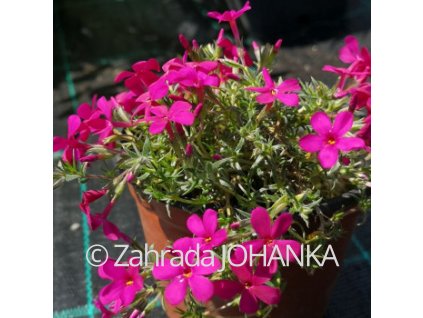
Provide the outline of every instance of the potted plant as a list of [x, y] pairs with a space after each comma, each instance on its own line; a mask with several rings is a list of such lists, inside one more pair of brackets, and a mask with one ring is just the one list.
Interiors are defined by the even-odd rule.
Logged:
[[[122, 71], [114, 81], [124, 83], [125, 91], [109, 99], [102, 97], [79, 106], [76, 114], [68, 117], [68, 137], [54, 137], [54, 151], [64, 151], [54, 174], [56, 187], [71, 179], [84, 183], [92, 179], [102, 182], [104, 186], [83, 192], [81, 208], [92, 231], [101, 228], [109, 240], [123, 240], [131, 246], [133, 256], [120, 267], [110, 258], [98, 270], [100, 277], [111, 281], [100, 291], [96, 304], [104, 316], [144, 317], [162, 300], [169, 317], [235, 317], [252, 316], [321, 317], [341, 259], [359, 211], [368, 209], [370, 180], [370, 53], [349, 35], [339, 54], [340, 60], [348, 65], [344, 69], [325, 65], [324, 70], [337, 74], [340, 78], [334, 87], [329, 87], [316, 79], [304, 84], [296, 79], [271, 78], [271, 64], [282, 43], [261, 46], [253, 42], [253, 58], [243, 44], [235, 21], [250, 8], [248, 1], [240, 11], [208, 12], [210, 17], [230, 25], [233, 41], [221, 30], [213, 43], [200, 45], [180, 35], [180, 41], [185, 51], [182, 57], [176, 57], [161, 65], [154, 59], [135, 63], [130, 71]], [[121, 231], [107, 217], [127, 185], [136, 203], [148, 246], [144, 246]], [[93, 213], [91, 203], [105, 197], [109, 201], [101, 213]], [[149, 247], [164, 254], [147, 253]], [[104, 164], [100, 173], [97, 164]], [[327, 257], [333, 260], [322, 265]], [[149, 256], [141, 261], [141, 254]]]

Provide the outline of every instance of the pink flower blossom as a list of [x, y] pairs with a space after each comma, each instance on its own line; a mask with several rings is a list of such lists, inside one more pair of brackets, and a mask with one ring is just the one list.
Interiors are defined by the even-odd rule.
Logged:
[[333, 124], [327, 114], [323, 112], [318, 112], [313, 115], [311, 119], [311, 125], [318, 134], [310, 134], [301, 138], [299, 142], [300, 146], [304, 151], [311, 152], [318, 152], [318, 158], [322, 167], [326, 169], [332, 168], [336, 163], [338, 161], [339, 151], [347, 152], [364, 148], [365, 145], [363, 139], [356, 137], [343, 137], [352, 128], [353, 122], [353, 114], [347, 111], [345, 111], [337, 114]]
[[[262, 207], [256, 207], [251, 214], [251, 225], [257, 234], [258, 238], [255, 240], [248, 241], [243, 244], [247, 251], [251, 248], [254, 253], [256, 253], [265, 250], [266, 256], [264, 260], [266, 265], [269, 265], [269, 273], [276, 273], [278, 266], [278, 261], [274, 259], [269, 263], [274, 249], [278, 248], [283, 259], [292, 261], [294, 256], [290, 252], [287, 256], [287, 246], [289, 246], [296, 255], [300, 254], [301, 247], [300, 243], [294, 240], [280, 240], [281, 236], [287, 232], [292, 223], [292, 215], [289, 213], [282, 213], [273, 223], [267, 210]], [[275, 257], [278, 255], [275, 251]], [[240, 248], [238, 252], [242, 251]]]
[[121, 307], [125, 307], [131, 304], [135, 298], [136, 294], [143, 288], [143, 279], [139, 272], [140, 268], [131, 264], [130, 262], [125, 266], [115, 266], [116, 260], [109, 258], [103, 265], [99, 267], [98, 272], [99, 276], [104, 279], [111, 280], [112, 282], [101, 289], [99, 293], [99, 300], [102, 305], [113, 304], [114, 313], [118, 312]]
[[136, 107], [137, 107], [139, 103], [136, 100], [139, 96], [131, 91], [126, 91], [116, 95], [114, 98], [117, 104], [123, 107], [126, 112], [131, 114]]
[[[215, 75], [209, 75], [205, 72], [201, 65], [198, 67], [194, 67], [187, 65], [189, 66], [184, 66], [178, 70], [169, 73], [167, 78], [168, 78], [170, 84], [178, 84], [184, 87], [191, 87], [201, 89], [206, 86], [219, 87], [219, 78]], [[216, 65], [217, 68], [217, 62]]]
[[223, 299], [228, 300], [232, 299], [236, 294], [241, 294], [240, 305], [240, 311], [247, 314], [254, 314], [259, 308], [259, 300], [269, 305], [274, 305], [279, 303], [281, 295], [280, 289], [266, 285], [266, 283], [270, 280], [271, 275], [266, 267], [260, 265], [260, 262], [255, 271], [251, 267], [246, 265], [240, 266], [231, 266], [231, 269], [238, 279], [238, 281], [232, 280], [223, 280], [215, 281], [214, 284], [215, 295], [216, 295]]
[[194, 234], [196, 238], [199, 238], [198, 242], [201, 244], [201, 248], [205, 250], [211, 250], [216, 247], [222, 245], [226, 241], [227, 237], [227, 233], [226, 229], [221, 229], [217, 230], [218, 222], [218, 214], [215, 210], [211, 209], [207, 209], [204, 213], [202, 219], [198, 215], [194, 214], [189, 217], [187, 221], [187, 228]]
[[133, 92], [138, 95], [143, 93], [149, 85], [156, 81], [159, 77], [152, 71], [159, 72], [160, 70], [160, 66], [156, 59], [150, 59], [146, 61], [140, 61], [132, 65], [133, 72], [129, 71], [124, 71], [118, 74], [115, 79], [115, 84], [124, 80], [124, 85]]
[[370, 54], [367, 48], [363, 47], [360, 49], [359, 43], [356, 37], [350, 35], [345, 38], [345, 45], [340, 49], [339, 56], [340, 60], [345, 63], [350, 64], [349, 70], [353, 73], [358, 81], [362, 81], [366, 79], [370, 75], [371, 69], [371, 63]]
[[150, 98], [153, 100], [157, 100], [161, 99], [166, 96], [169, 90], [165, 76], [162, 76], [148, 87], [148, 90], [150, 94]]
[[[187, 256], [192, 256], [187, 263], [177, 264], [172, 264], [170, 259], [162, 259], [152, 270], [153, 277], [158, 280], [170, 280], [165, 290], [164, 294], [166, 301], [173, 305], [178, 305], [183, 301], [187, 292], [187, 288], [189, 287], [195, 299], [201, 302], [207, 302], [213, 295], [214, 291], [212, 282], [206, 276], [216, 272], [221, 266], [219, 259], [213, 256], [213, 261], [208, 260], [203, 262], [195, 259], [192, 252]], [[190, 250], [195, 250], [192, 238], [181, 238], [174, 242], [173, 247], [173, 251], [179, 251], [184, 255]]]
[[159, 134], [172, 122], [187, 126], [191, 126], [194, 122], [194, 115], [191, 111], [192, 105], [187, 102], [177, 101], [169, 108], [163, 105], [159, 106], [151, 107], [151, 113], [154, 115], [149, 118], [151, 122], [149, 129], [150, 134]]
[[298, 92], [301, 88], [297, 79], [287, 79], [277, 86], [276, 85], [271, 78], [269, 73], [267, 69], [263, 67], [263, 76], [265, 83], [265, 87], [251, 87], [247, 88], [247, 90], [260, 93], [256, 98], [257, 102], [261, 104], [270, 105], [278, 100], [285, 105], [291, 107], [298, 106], [299, 102], [299, 96], [294, 92]]
[[249, 67], [253, 65], [253, 61], [245, 48], [241, 49], [238, 49], [238, 47], [232, 43], [229, 39], [225, 38], [224, 37], [224, 29], [221, 29], [218, 36], [217, 42], [216, 42], [219, 47], [223, 49], [223, 55], [228, 58], [237, 61], [240, 59], [239, 50], [242, 50], [243, 57], [244, 59], [245, 65]]
[[98, 213], [92, 213], [91, 209], [90, 204], [98, 200], [107, 194], [108, 191], [105, 188], [100, 190], [89, 190], [84, 192], [82, 196], [82, 201], [80, 205], [80, 208], [85, 215], [86, 215], [88, 224], [91, 230], [94, 231], [102, 225], [104, 235], [109, 239], [114, 241], [120, 239], [122, 239], [127, 242], [131, 242], [130, 238], [119, 230], [116, 225], [109, 221], [107, 219], [111, 211], [114, 206], [114, 201], [110, 201], [102, 212]]
[[358, 41], [355, 37], [350, 35], [345, 38], [345, 45], [340, 49], [339, 58], [343, 63], [351, 64], [346, 68], [336, 67], [329, 65], [325, 65], [323, 68], [324, 71], [332, 72], [340, 76], [337, 86], [337, 91], [335, 94], [336, 97], [340, 97], [345, 96], [344, 87], [348, 78], [351, 78], [355, 80], [359, 83], [363, 83], [371, 75], [371, 59], [369, 51], [364, 47], [360, 49]]
[[241, 9], [237, 11], [234, 10], [226, 11], [222, 13], [216, 12], [217, 11], [208, 12], [208, 16], [212, 18], [217, 19], [219, 23], [224, 22], [228, 22], [231, 28], [233, 34], [235, 38], [238, 42], [240, 42], [240, 38], [239, 31], [237, 25], [236, 20], [247, 11], [251, 9], [249, 2], [248, 0]]
[[85, 143], [89, 136], [89, 130], [87, 126], [82, 123], [80, 118], [76, 115], [71, 115], [68, 119], [68, 130], [67, 139], [56, 135], [53, 139], [53, 151], [56, 152], [63, 149], [63, 153], [62, 157], [63, 161], [71, 164], [80, 159], [85, 153], [89, 147]]

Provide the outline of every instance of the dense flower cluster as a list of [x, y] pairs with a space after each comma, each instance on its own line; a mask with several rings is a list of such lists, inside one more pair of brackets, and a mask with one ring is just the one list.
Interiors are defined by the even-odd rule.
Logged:
[[[105, 181], [102, 188], [84, 192], [80, 206], [92, 231], [101, 228], [108, 239], [125, 241], [135, 247], [140, 245], [109, 220], [111, 210], [127, 185], [132, 183], [143, 196], [172, 205], [184, 205], [187, 209], [203, 215], [192, 214], [186, 225], [193, 236], [179, 239], [169, 248], [187, 252], [200, 245], [200, 251], [221, 249], [223, 244], [230, 241], [251, 248], [255, 254], [278, 246], [282, 252], [288, 244], [298, 254], [301, 234], [292, 229], [293, 214], [306, 223], [320, 201], [354, 188], [364, 192], [369, 183], [371, 93], [370, 82], [370, 52], [365, 48], [360, 48], [356, 38], [348, 35], [339, 55], [340, 60], [350, 66], [343, 68], [325, 65], [324, 70], [337, 74], [340, 78], [333, 90], [320, 82], [301, 83], [295, 78], [271, 79], [271, 64], [283, 41], [277, 41], [274, 46], [253, 44], [254, 61], [241, 39], [237, 19], [251, 8], [248, 1], [239, 11], [209, 12], [209, 17], [229, 24], [234, 41], [226, 37], [222, 28], [213, 44], [200, 45], [193, 39], [191, 43], [181, 34], [179, 39], [184, 49], [183, 56], [170, 59], [161, 65], [156, 59], [136, 62], [129, 70], [117, 74], [115, 82], [124, 84], [126, 90], [110, 98], [94, 96], [91, 103], [81, 104], [74, 115], [69, 116], [67, 138], [54, 136], [54, 151], [62, 151], [62, 158], [55, 173], [55, 186], [74, 179], [84, 182], [95, 180]], [[191, 265], [191, 261], [174, 267], [169, 259], [165, 259], [162, 266], [116, 267], [112, 258], [99, 269], [99, 276], [112, 282], [102, 289], [96, 302], [104, 317], [123, 314], [127, 317], [144, 317], [162, 297], [171, 305], [201, 306], [215, 296], [227, 300], [245, 314], [256, 313], [263, 305], [270, 309], [279, 302], [281, 295], [278, 262], [271, 262], [270, 266], [229, 266], [222, 274], [216, 271], [222, 265], [217, 257], [213, 266]], [[111, 163], [106, 173], [96, 175], [89, 172], [95, 162]], [[97, 205], [104, 199], [108, 201], [101, 212], [93, 212], [92, 203]], [[315, 240], [327, 241], [331, 234], [323, 231]], [[147, 278], [166, 282], [165, 285], [146, 283]], [[239, 250], [234, 250], [234, 258], [238, 257]], [[317, 159], [310, 154], [317, 153]]]

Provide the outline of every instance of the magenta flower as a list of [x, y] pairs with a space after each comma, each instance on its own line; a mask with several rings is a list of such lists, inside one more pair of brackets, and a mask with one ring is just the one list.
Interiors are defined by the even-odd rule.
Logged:
[[345, 44], [340, 50], [339, 55], [339, 59], [343, 62], [349, 64], [348, 68], [342, 68], [336, 67], [329, 65], [325, 65], [322, 70], [334, 73], [340, 76], [340, 79], [337, 85], [338, 90], [334, 96], [339, 97], [345, 95], [344, 88], [346, 82], [348, 78], [352, 78], [361, 83], [362, 83], [370, 76], [371, 72], [371, 59], [369, 51], [364, 47], [360, 49], [358, 41], [354, 36], [347, 36], [345, 39]]
[[363, 139], [355, 137], [343, 137], [351, 128], [353, 124], [353, 114], [347, 111], [345, 111], [337, 114], [333, 124], [327, 114], [323, 112], [318, 112], [313, 115], [311, 119], [311, 125], [317, 133], [316, 135], [310, 134], [301, 138], [299, 142], [301, 148], [307, 152], [318, 152], [318, 158], [322, 167], [326, 169], [330, 169], [336, 164], [339, 155], [339, 151], [347, 152], [364, 148], [365, 145]]
[[98, 272], [99, 276], [104, 279], [111, 280], [112, 282], [101, 289], [99, 293], [99, 300], [102, 305], [112, 304], [113, 310], [116, 313], [121, 307], [125, 307], [131, 304], [135, 298], [136, 294], [143, 288], [143, 279], [139, 272], [140, 268], [131, 264], [130, 262], [125, 266], [115, 266], [115, 260], [109, 258], [103, 265], [99, 267]]
[[114, 206], [114, 201], [110, 201], [102, 212], [98, 213], [92, 213], [90, 206], [90, 204], [98, 200], [107, 194], [107, 189], [102, 189], [100, 190], [89, 190], [84, 192], [82, 196], [82, 201], [80, 205], [80, 208], [85, 215], [86, 215], [88, 224], [91, 230], [94, 231], [98, 228], [102, 226], [104, 235], [109, 239], [114, 241], [120, 239], [122, 239], [127, 242], [131, 242], [131, 239], [125, 234], [120, 231], [116, 225], [109, 221], [107, 219], [111, 211]]
[[169, 90], [169, 88], [166, 81], [166, 77], [162, 76], [148, 87], [148, 92], [149, 90], [151, 100], [157, 100], [161, 99], [166, 96]]
[[261, 104], [270, 105], [277, 100], [286, 105], [291, 107], [298, 106], [299, 102], [299, 96], [294, 92], [298, 92], [301, 88], [297, 79], [287, 79], [277, 86], [275, 84], [271, 78], [269, 73], [267, 69], [263, 67], [263, 76], [265, 83], [265, 87], [251, 87], [247, 88], [247, 90], [260, 93], [256, 98], [257, 102]]
[[366, 79], [370, 75], [371, 69], [371, 60], [369, 51], [364, 47], [360, 49], [359, 43], [356, 37], [350, 35], [345, 38], [345, 46], [341, 48], [339, 54], [339, 58], [341, 61], [350, 65], [349, 69], [355, 76], [358, 81], [362, 81]]
[[265, 267], [260, 266], [260, 262], [254, 273], [252, 268], [246, 265], [237, 267], [231, 265], [231, 271], [235, 274], [239, 281], [231, 280], [220, 280], [214, 282], [214, 286], [215, 294], [221, 298], [227, 300], [234, 298], [236, 294], [241, 294], [240, 303], [240, 311], [247, 314], [254, 314], [259, 308], [259, 300], [269, 305], [274, 305], [279, 303], [281, 295], [280, 289], [266, 285], [272, 276]]
[[[193, 67], [189, 65], [188, 66], [184, 66], [177, 71], [173, 71], [168, 74], [168, 79], [170, 84], [178, 84], [184, 87], [191, 87], [201, 89], [206, 86], [219, 87], [219, 78], [215, 75], [208, 75], [201, 66], [199, 67]], [[217, 66], [217, 62], [215, 65]]]
[[[163, 259], [156, 264], [152, 271], [153, 277], [158, 280], [170, 280], [170, 281], [165, 290], [164, 294], [166, 301], [172, 305], [178, 305], [183, 301], [186, 295], [188, 287], [190, 288], [195, 299], [201, 302], [207, 302], [213, 296], [214, 290], [212, 282], [205, 276], [209, 275], [217, 271], [221, 266], [219, 259], [214, 256], [213, 261], [206, 260], [203, 265], [201, 261], [202, 260], [194, 259], [193, 252], [188, 255], [192, 256], [189, 260], [188, 264], [184, 262], [179, 266], [174, 266], [169, 259]], [[181, 238], [174, 242], [173, 247], [173, 251], [177, 250], [184, 255], [190, 250], [194, 249], [192, 238]], [[194, 263], [194, 267], [190, 265]]]
[[[281, 236], [287, 232], [292, 223], [292, 215], [289, 213], [282, 213], [273, 223], [267, 210], [262, 207], [256, 207], [251, 214], [251, 225], [257, 234], [258, 238], [255, 240], [248, 241], [243, 244], [248, 252], [250, 247], [255, 254], [265, 249], [266, 255], [264, 260], [266, 265], [269, 265], [269, 272], [274, 274], [277, 270], [278, 266], [278, 260], [273, 260], [269, 263], [269, 261], [273, 252], [274, 248], [278, 248], [283, 259], [292, 261], [294, 256], [290, 252], [287, 256], [287, 247], [290, 246], [295, 255], [299, 255], [301, 250], [301, 244], [294, 240], [280, 240]], [[241, 252], [242, 250], [238, 248], [237, 252]], [[278, 254], [275, 251], [275, 258]]]
[[63, 153], [62, 157], [63, 161], [71, 164], [80, 159], [85, 153], [89, 147], [85, 143], [89, 136], [89, 130], [87, 126], [82, 123], [80, 118], [76, 115], [71, 115], [68, 119], [68, 132], [67, 139], [56, 135], [53, 139], [53, 151], [56, 152], [63, 149]]
[[194, 122], [194, 116], [191, 111], [192, 105], [187, 102], [177, 101], [169, 108], [166, 106], [159, 106], [151, 107], [150, 111], [154, 115], [149, 118], [151, 122], [149, 129], [150, 134], [159, 134], [172, 122], [178, 123], [187, 126], [191, 126]]
[[236, 20], [247, 11], [251, 9], [249, 2], [248, 0], [241, 9], [237, 11], [234, 10], [226, 11], [222, 13], [216, 12], [217, 11], [208, 12], [208, 16], [212, 18], [217, 19], [219, 23], [224, 22], [228, 22], [231, 28], [233, 34], [235, 38], [238, 42], [240, 42], [240, 38], [239, 31], [237, 25]]
[[[219, 47], [222, 48], [224, 56], [235, 61], [237, 61], [240, 59], [238, 47], [232, 43], [229, 39], [225, 38], [224, 37], [224, 31], [222, 28], [220, 31], [216, 42]], [[245, 64], [245, 65], [249, 67], [253, 65], [253, 61], [245, 48], [243, 48], [242, 51], [243, 56]]]
[[202, 220], [198, 215], [194, 214], [189, 217], [187, 221], [187, 226], [190, 231], [194, 234], [196, 238], [199, 238], [199, 242], [203, 250], [211, 250], [216, 247], [222, 245], [226, 241], [227, 237], [227, 233], [226, 229], [221, 229], [217, 230], [218, 222], [217, 212], [211, 209], [207, 209], [203, 215]]
[[115, 84], [124, 80], [124, 85], [133, 92], [138, 95], [144, 93], [147, 87], [158, 79], [158, 75], [157, 75], [152, 71], [159, 72], [160, 70], [160, 66], [156, 59], [150, 59], [146, 61], [140, 61], [132, 65], [133, 72], [129, 71], [124, 71], [118, 74], [115, 79]]

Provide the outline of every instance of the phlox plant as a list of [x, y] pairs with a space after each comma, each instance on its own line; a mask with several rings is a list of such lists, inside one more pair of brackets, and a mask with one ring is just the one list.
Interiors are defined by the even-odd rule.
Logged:
[[[360, 203], [367, 207], [370, 183], [371, 115], [370, 53], [352, 36], [347, 36], [338, 56], [345, 67], [324, 66], [323, 70], [334, 73], [339, 79], [332, 88], [313, 78], [308, 83], [292, 78], [272, 77], [272, 62], [281, 47], [282, 40], [261, 46], [254, 41], [251, 49], [244, 46], [236, 20], [251, 8], [248, 1], [240, 11], [211, 12], [207, 15], [230, 28], [234, 40], [222, 29], [212, 43], [200, 44], [181, 35], [179, 39], [184, 50], [182, 54], [161, 64], [155, 59], [137, 62], [128, 70], [117, 75], [114, 82], [123, 84], [126, 90], [112, 97], [94, 97], [91, 103], [84, 103], [68, 119], [67, 137], [54, 136], [54, 151], [62, 151], [62, 156], [54, 173], [54, 184], [56, 188], [66, 181], [102, 185], [84, 192], [80, 206], [92, 231], [101, 228], [107, 238], [113, 241], [121, 240], [142, 251], [140, 244], [123, 232], [108, 219], [116, 202], [129, 184], [145, 199], [163, 202], [167, 207], [178, 206], [191, 213], [186, 226], [193, 235], [173, 242], [169, 248], [186, 252], [198, 245], [203, 249], [216, 251], [216, 266], [172, 266], [167, 258], [160, 267], [149, 262], [142, 267], [115, 267], [113, 258], [99, 268], [99, 275], [110, 282], [99, 293], [95, 303], [104, 316], [145, 317], [159, 300], [180, 307], [181, 316], [200, 317], [210, 314], [205, 304], [214, 297], [226, 300], [226, 306], [237, 306], [242, 313], [266, 316], [279, 301], [284, 287], [283, 271], [275, 261], [267, 268], [259, 264], [236, 267], [227, 264], [223, 273], [216, 270], [221, 267], [218, 251], [227, 243], [251, 246], [258, 252], [276, 245], [282, 247], [289, 245], [298, 255], [300, 243], [326, 244], [340, 235], [340, 223], [346, 211], [338, 211], [330, 217], [324, 215], [318, 207], [321, 203], [353, 190]], [[102, 198], [108, 201], [102, 212], [93, 212], [90, 204]], [[317, 219], [321, 225], [312, 237], [307, 234]]]

